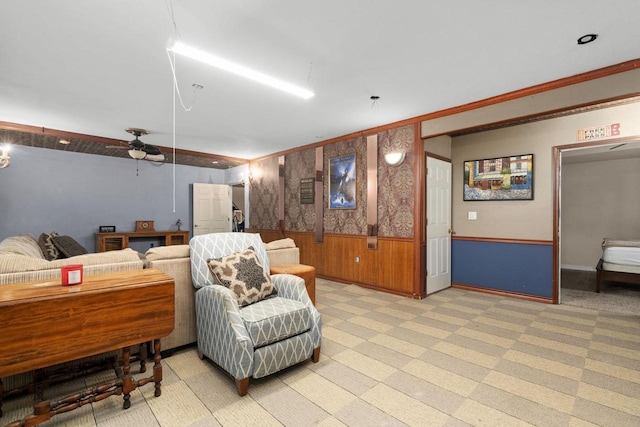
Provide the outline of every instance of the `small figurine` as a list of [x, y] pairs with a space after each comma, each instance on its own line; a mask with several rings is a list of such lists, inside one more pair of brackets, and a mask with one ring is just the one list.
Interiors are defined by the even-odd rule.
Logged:
[[181, 231], [181, 227], [182, 223], [180, 219], [178, 219], [176, 223], [177, 227], [177, 231]]

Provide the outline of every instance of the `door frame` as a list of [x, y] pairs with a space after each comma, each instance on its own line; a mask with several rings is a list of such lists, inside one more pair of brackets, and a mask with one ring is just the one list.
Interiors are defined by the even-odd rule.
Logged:
[[553, 285], [552, 300], [553, 304], [557, 304], [561, 303], [561, 294], [560, 290], [561, 282], [560, 278], [561, 272], [560, 258], [561, 230], [560, 226], [561, 222], [561, 174], [562, 170], [561, 153], [569, 149], [581, 149], [590, 148], [607, 145], [636, 142], [640, 139], [640, 135], [623, 137], [604, 139], [587, 143], [575, 143], [558, 146], [553, 146], [554, 177], [553, 214]]
[[424, 149], [424, 141], [421, 135], [421, 125], [419, 121], [414, 124], [414, 142], [413, 147], [415, 155], [414, 176], [420, 178], [415, 180], [416, 184], [414, 187], [414, 198], [417, 202], [414, 205], [414, 231], [413, 235], [414, 257], [413, 286], [413, 298], [421, 299], [426, 297], [426, 226], [425, 222], [426, 210], [426, 171], [427, 153]]
[[228, 184], [232, 190], [232, 207], [233, 205], [233, 191], [234, 187], [243, 186], [243, 202], [244, 208], [243, 212], [244, 220], [245, 227], [247, 227], [249, 223], [248, 218], [248, 185], [243, 181], [236, 182], [231, 182]]

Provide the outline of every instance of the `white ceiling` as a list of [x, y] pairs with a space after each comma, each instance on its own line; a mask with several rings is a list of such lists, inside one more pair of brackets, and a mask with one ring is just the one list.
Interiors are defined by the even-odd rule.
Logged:
[[601, 145], [594, 147], [570, 149], [562, 151], [562, 160], [563, 164], [583, 163], [601, 161], [619, 160], [623, 159], [640, 158], [640, 141], [631, 141], [633, 142], [608, 144]]
[[[176, 78], [188, 112], [178, 105], [175, 110], [176, 148], [251, 159], [456, 106], [640, 57], [639, 0], [542, 0], [534, 1], [494, 0], [419, 0], [299, 1], [123, 0], [3, 0], [0, 6], [0, 120], [125, 140], [133, 139], [123, 129], [136, 126], [151, 131], [143, 140], [151, 145], [172, 146], [174, 112], [171, 68], [166, 49], [176, 39], [314, 91], [316, 96], [305, 101], [181, 57], [176, 58]], [[579, 46], [576, 39], [591, 32], [600, 35], [594, 43]], [[381, 97], [376, 103], [369, 99], [373, 94]], [[192, 84], [203, 85], [203, 90], [194, 90]]]

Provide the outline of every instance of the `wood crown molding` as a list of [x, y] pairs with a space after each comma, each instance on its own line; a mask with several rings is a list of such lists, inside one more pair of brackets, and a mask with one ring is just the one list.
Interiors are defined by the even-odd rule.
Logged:
[[[0, 121], [0, 130], [8, 136], [12, 143], [19, 145], [31, 146], [41, 148], [57, 149], [88, 154], [105, 155], [116, 157], [129, 158], [127, 151], [110, 148], [110, 146], [120, 146], [124, 147], [130, 142], [127, 140], [110, 138], [22, 124]], [[249, 163], [246, 159], [217, 155], [182, 149], [175, 149], [176, 164], [180, 164], [218, 169], [223, 169]], [[159, 146], [154, 144], [163, 153], [172, 156], [175, 151], [172, 147]], [[59, 138], [69, 140], [71, 144], [64, 146], [56, 143]]]

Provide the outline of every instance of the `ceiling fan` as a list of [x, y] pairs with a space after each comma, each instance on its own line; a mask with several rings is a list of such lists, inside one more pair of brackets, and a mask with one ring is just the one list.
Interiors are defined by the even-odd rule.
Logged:
[[155, 146], [145, 143], [139, 139], [140, 136], [149, 134], [148, 130], [137, 128], [126, 128], [125, 131], [135, 136], [135, 139], [129, 142], [127, 146], [111, 146], [108, 148], [128, 148], [128, 153], [131, 158], [138, 160], [147, 160], [155, 162], [163, 162], [165, 158], [164, 154]]

